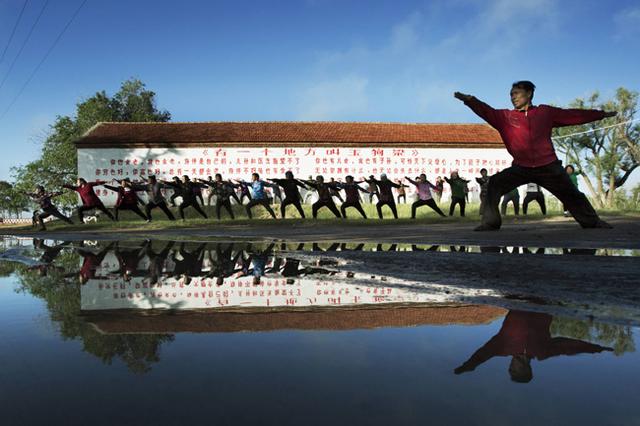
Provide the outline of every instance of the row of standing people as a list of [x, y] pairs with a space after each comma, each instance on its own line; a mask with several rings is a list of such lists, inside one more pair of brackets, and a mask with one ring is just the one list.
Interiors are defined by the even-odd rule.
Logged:
[[[78, 219], [83, 223], [85, 211], [97, 209], [116, 222], [121, 210], [130, 210], [148, 222], [152, 221], [152, 210], [159, 207], [170, 220], [176, 220], [168, 205], [176, 206], [176, 199], [181, 198], [182, 202], [177, 206], [180, 217], [185, 220], [185, 210], [191, 207], [203, 217], [208, 218], [202, 207], [204, 202], [201, 190], [209, 188], [208, 201], [216, 197], [215, 212], [219, 220], [223, 207], [231, 218], [235, 218], [231, 203], [232, 198], [241, 206], [247, 197], [248, 203], [244, 206], [248, 217], [252, 219], [252, 208], [262, 206], [273, 218], [277, 217], [271, 206], [271, 199], [266, 189], [271, 188], [273, 192], [273, 199], [280, 198], [280, 211], [282, 219], [286, 217], [286, 207], [291, 205], [296, 208], [301, 217], [305, 218], [300, 189], [317, 192], [318, 200], [312, 204], [312, 215], [315, 219], [320, 209], [327, 208], [337, 217], [347, 218], [347, 208], [354, 208], [363, 218], [367, 218], [361, 203], [361, 193], [368, 195], [370, 204], [377, 197], [376, 209], [379, 219], [383, 217], [382, 208], [388, 206], [395, 219], [399, 218], [393, 190], [397, 191], [397, 201], [406, 201], [406, 185], [400, 180], [392, 181], [383, 173], [379, 180], [372, 176], [358, 181], [348, 175], [345, 182], [337, 182], [332, 178], [326, 183], [322, 175], [313, 179], [296, 179], [289, 170], [284, 178], [262, 180], [257, 173], [253, 173], [251, 182], [224, 180], [219, 173], [207, 180], [192, 180], [186, 175], [181, 178], [174, 177], [172, 181], [164, 181], [151, 176], [143, 182], [132, 182], [128, 179], [120, 180], [118, 187], [103, 181], [89, 182], [80, 177], [75, 185], [63, 185], [64, 188], [78, 192], [82, 203], [77, 209]], [[468, 198], [468, 180], [461, 178], [455, 170], [450, 177], [440, 178], [433, 184], [422, 174], [414, 179], [405, 176], [406, 181], [415, 187], [417, 199], [411, 206], [411, 217], [415, 219], [417, 209], [425, 204], [441, 216], [445, 216], [438, 204], [444, 188], [444, 181], [450, 185], [451, 190], [450, 217], [458, 205], [461, 216], [465, 216], [465, 209]], [[34, 223], [45, 229], [44, 220], [51, 215], [72, 225], [72, 220], [61, 213], [50, 200], [63, 192], [47, 192], [39, 185], [34, 193], [27, 194], [39, 204], [40, 210], [34, 214]], [[540, 206], [542, 213], [547, 214], [544, 196], [539, 185], [531, 183], [527, 187], [527, 193], [522, 208], [526, 215], [529, 202], [536, 201]], [[100, 186], [118, 193], [112, 215], [95, 192], [94, 187]], [[475, 178], [480, 187], [481, 215], [484, 207], [489, 177], [486, 169], [482, 169], [480, 178]], [[519, 195], [516, 189], [505, 195], [502, 204], [502, 215], [506, 213], [507, 204], [513, 202], [515, 213], [519, 214]], [[577, 173], [571, 165], [565, 168], [573, 183], [577, 186]], [[137, 194], [142, 191], [148, 195], [146, 204]], [[174, 191], [167, 201], [163, 192], [168, 189]], [[338, 198], [341, 202], [339, 210], [333, 198]], [[361, 187], [363, 183], [367, 184], [366, 189]], [[339, 194], [344, 191], [345, 199]]]

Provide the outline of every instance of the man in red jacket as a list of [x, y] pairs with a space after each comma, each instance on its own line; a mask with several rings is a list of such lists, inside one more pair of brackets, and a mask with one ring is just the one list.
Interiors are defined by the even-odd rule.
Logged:
[[104, 181], [88, 182], [82, 178], [77, 178], [77, 186], [69, 185], [63, 185], [63, 187], [78, 192], [83, 205], [78, 208], [78, 215], [80, 223], [84, 223], [83, 218], [83, 212], [92, 209], [100, 210], [112, 220], [115, 220], [114, 216], [109, 212], [95, 192], [93, 188], [104, 184]]
[[609, 224], [601, 220], [585, 196], [572, 184], [556, 155], [551, 139], [551, 132], [554, 127], [577, 125], [591, 122], [615, 116], [617, 112], [608, 112], [597, 110], [563, 109], [545, 105], [532, 105], [535, 85], [529, 81], [518, 81], [512, 85], [510, 96], [514, 109], [495, 109], [471, 95], [455, 92], [454, 96], [460, 100], [499, 132], [508, 152], [513, 156], [512, 166], [492, 176], [488, 184], [485, 207], [482, 213], [482, 224], [475, 230], [480, 231], [498, 230], [502, 224], [498, 206], [501, 196], [522, 185], [529, 183], [535, 183], [547, 189], [561, 201], [583, 228], [612, 228]]
[[533, 376], [531, 365], [532, 358], [541, 361], [562, 355], [569, 356], [581, 354], [594, 354], [606, 351], [613, 351], [613, 348], [602, 346], [585, 341], [563, 337], [552, 337], [550, 330], [553, 317], [549, 314], [511, 310], [506, 316], [499, 332], [480, 348], [466, 361], [454, 370], [455, 375], [472, 371], [490, 359], [497, 356], [505, 357], [512, 356], [509, 371], [512, 381], [526, 383], [532, 380]]

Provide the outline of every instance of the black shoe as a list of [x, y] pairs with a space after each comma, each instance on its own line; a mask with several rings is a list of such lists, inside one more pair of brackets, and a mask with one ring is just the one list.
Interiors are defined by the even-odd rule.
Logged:
[[477, 232], [486, 231], [497, 231], [501, 228], [497, 227], [495, 227], [488, 225], [483, 224], [479, 226], [475, 228], [474, 227], [474, 231], [479, 231]]

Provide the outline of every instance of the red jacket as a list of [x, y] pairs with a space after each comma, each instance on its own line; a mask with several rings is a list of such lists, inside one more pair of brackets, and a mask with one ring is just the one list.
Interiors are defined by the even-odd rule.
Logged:
[[74, 190], [79, 193], [81, 199], [84, 206], [94, 206], [101, 205], [102, 203], [98, 196], [95, 193], [93, 187], [101, 185], [105, 182], [99, 181], [95, 182], [88, 182], [83, 186], [62, 185], [63, 187]]
[[499, 132], [507, 150], [514, 159], [513, 164], [524, 167], [538, 167], [547, 165], [557, 160], [551, 137], [552, 128], [557, 127], [584, 124], [604, 118], [605, 112], [600, 110], [562, 109], [546, 105], [532, 106], [526, 111], [511, 110], [503, 109], [497, 110], [476, 98], [472, 98], [464, 103]]

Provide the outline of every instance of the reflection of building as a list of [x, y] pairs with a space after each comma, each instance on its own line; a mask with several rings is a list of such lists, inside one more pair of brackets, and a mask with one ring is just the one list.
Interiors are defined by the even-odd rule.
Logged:
[[[459, 169], [461, 175], [468, 178], [479, 174], [479, 170], [484, 167], [492, 174], [508, 166], [511, 160], [496, 131], [484, 124], [434, 124], [299, 122], [267, 122], [241, 123], [216, 122], [212, 123], [98, 123], [77, 142], [79, 175], [90, 180], [145, 176], [155, 174], [163, 178], [185, 174], [201, 178], [218, 172], [230, 178], [248, 178], [253, 171], [267, 177], [283, 176], [287, 169], [302, 177], [320, 174], [341, 179], [350, 174], [357, 178], [385, 173], [394, 179], [426, 173], [431, 180]], [[115, 201], [115, 192], [100, 189], [99, 195], [109, 202]]]
[[472, 305], [448, 305], [446, 306], [432, 306], [372, 308], [343, 308], [316, 310], [303, 310], [273, 311], [262, 309], [254, 309], [243, 312], [223, 312], [213, 310], [173, 314], [175, 315], [159, 314], [149, 315], [127, 311], [103, 313], [99, 312], [86, 313], [86, 319], [103, 333], [156, 333], [265, 331], [289, 329], [310, 330], [336, 330], [363, 329], [383, 327], [406, 327], [410, 326], [460, 324], [468, 325], [485, 324], [493, 321], [506, 314], [506, 310], [496, 307]]

